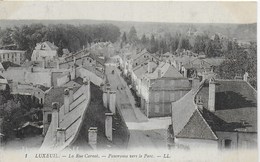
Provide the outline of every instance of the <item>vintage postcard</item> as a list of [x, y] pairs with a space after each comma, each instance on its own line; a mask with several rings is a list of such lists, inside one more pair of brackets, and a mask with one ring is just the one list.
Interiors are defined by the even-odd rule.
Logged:
[[206, 161], [249, 162], [258, 160], [257, 77], [257, 1], [51, 1], [0, 1], [0, 162], [15, 161], [25, 162], [40, 161], [54, 162], [103, 161]]

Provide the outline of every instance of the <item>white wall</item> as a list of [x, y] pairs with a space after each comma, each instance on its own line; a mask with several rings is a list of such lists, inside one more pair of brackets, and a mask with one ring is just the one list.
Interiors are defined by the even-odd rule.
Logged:
[[90, 81], [96, 85], [100, 86], [101, 83], [103, 83], [103, 78], [98, 77], [96, 74], [86, 69], [82, 68], [77, 68], [77, 74], [82, 78], [86, 77], [86, 78], [90, 79]]
[[216, 150], [217, 152], [218, 148], [218, 141], [216, 140], [209, 140], [199, 139], [183, 138], [177, 138], [176, 137], [175, 142], [177, 145], [181, 145], [186, 147], [192, 150], [201, 149], [207, 149]]

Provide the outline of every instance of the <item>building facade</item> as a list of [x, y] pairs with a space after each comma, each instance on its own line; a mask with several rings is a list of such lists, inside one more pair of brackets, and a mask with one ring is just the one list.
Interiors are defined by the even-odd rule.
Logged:
[[26, 51], [14, 50], [0, 50], [0, 62], [10, 61], [10, 62], [20, 65], [25, 61], [25, 55]]

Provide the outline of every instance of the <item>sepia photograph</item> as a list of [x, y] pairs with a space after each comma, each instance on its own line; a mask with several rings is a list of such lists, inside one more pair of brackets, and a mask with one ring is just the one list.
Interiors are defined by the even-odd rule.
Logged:
[[0, 161], [45, 161], [49, 162], [84, 161], [205, 161], [249, 162], [258, 160], [257, 61], [257, 1], [0, 1]]

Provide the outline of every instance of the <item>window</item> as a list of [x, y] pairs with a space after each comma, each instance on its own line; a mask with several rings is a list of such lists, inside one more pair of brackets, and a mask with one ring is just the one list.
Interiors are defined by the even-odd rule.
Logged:
[[159, 113], [160, 111], [160, 107], [157, 105], [155, 105], [155, 113]]
[[43, 100], [44, 99], [40, 98], [40, 104], [43, 104]]
[[47, 121], [50, 122], [51, 122], [52, 114], [48, 114], [47, 117]]
[[229, 149], [231, 148], [232, 141], [229, 139], [225, 139], [224, 142], [224, 148]]
[[159, 102], [160, 98], [160, 93], [156, 93], [154, 97], [155, 98], [155, 102]]

